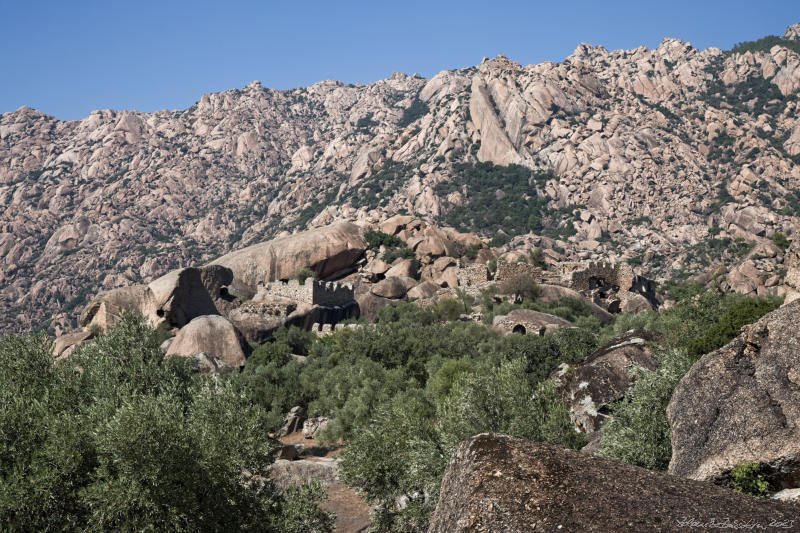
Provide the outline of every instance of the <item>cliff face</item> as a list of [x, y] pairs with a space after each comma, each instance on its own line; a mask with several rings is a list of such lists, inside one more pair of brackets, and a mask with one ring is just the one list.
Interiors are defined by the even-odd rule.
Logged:
[[502, 56], [470, 68], [440, 73], [430, 80], [401, 74], [367, 85], [350, 86], [331, 81], [288, 91], [265, 90], [257, 81], [241, 90], [206, 95], [188, 110], [151, 113], [96, 111], [81, 121], [63, 122], [27, 107], [0, 117], [0, 331], [30, 328], [63, 309], [56, 322], [69, 322], [89, 291], [149, 281], [178, 266], [202, 263], [224, 253], [297, 228], [327, 224], [336, 219], [375, 221], [402, 209], [433, 220], [465, 202], [473, 191], [466, 188], [443, 194], [437, 185], [459, 179], [455, 164], [488, 161], [551, 171], [552, 177], [530, 189], [553, 208], [573, 206], [575, 234], [551, 245], [572, 259], [636, 258], [652, 270], [688, 265], [713, 228], [715, 236], [754, 240], [777, 232], [791, 234], [800, 200], [800, 121], [796, 119], [800, 81], [800, 55], [780, 45], [767, 52], [726, 55], [716, 48], [700, 51], [683, 42], [667, 38], [656, 50], [611, 51], [582, 44], [564, 62], [522, 66]]

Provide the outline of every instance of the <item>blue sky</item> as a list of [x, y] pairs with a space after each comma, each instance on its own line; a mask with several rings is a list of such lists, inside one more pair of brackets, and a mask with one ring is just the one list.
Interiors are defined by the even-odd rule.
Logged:
[[782, 33], [787, 25], [800, 21], [800, 1], [598, 1], [491, 1], [476, 2], [396, 1], [217, 1], [73, 1], [0, 0], [0, 114], [27, 104], [62, 119], [79, 119], [97, 108], [152, 110], [188, 108], [205, 93], [243, 87], [257, 78], [264, 86], [282, 89], [305, 86], [324, 79], [369, 83], [398, 71], [431, 76], [442, 70], [469, 66], [502, 53], [523, 64], [564, 60], [581, 41], [613, 49], [657, 46], [665, 36], [681, 38], [700, 48], [729, 48], [736, 42]]

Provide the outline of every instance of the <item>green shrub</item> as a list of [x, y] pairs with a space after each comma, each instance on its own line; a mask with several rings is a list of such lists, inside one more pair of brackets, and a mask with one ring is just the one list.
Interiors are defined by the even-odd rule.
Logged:
[[690, 356], [698, 357], [722, 347], [739, 335], [742, 326], [753, 323], [764, 315], [780, 306], [781, 300], [774, 298], [768, 299], [739, 299], [726, 309], [714, 324], [697, 336], [688, 341], [686, 345]]
[[[430, 514], [436, 505], [442, 477], [449, 458], [460, 441], [477, 433], [492, 431], [578, 448], [584, 444], [584, 440], [571, 423], [567, 406], [551, 382], [535, 383], [524, 370], [525, 362], [519, 361], [506, 361], [498, 366], [484, 363], [479, 368], [447, 361], [437, 373], [447, 384], [432, 398], [419, 390], [402, 395], [380, 407], [370, 422], [356, 431], [342, 454], [341, 476], [346, 483], [356, 488], [369, 500], [377, 504], [373, 524], [375, 531], [426, 531]], [[409, 505], [402, 509], [396, 508], [395, 503], [399, 497], [407, 498]]]
[[314, 272], [307, 268], [303, 268], [296, 273], [294, 277], [297, 279], [300, 285], [304, 285], [306, 280], [309, 278], [314, 278], [315, 276]]
[[316, 341], [317, 337], [313, 332], [302, 329], [296, 326], [291, 326], [287, 328], [281, 325], [273, 334], [273, 338], [274, 342], [284, 344], [289, 346], [292, 354], [307, 355], [312, 344]]
[[425, 115], [429, 112], [429, 108], [427, 104], [418, 98], [416, 98], [411, 104], [411, 105], [404, 110], [398, 125], [399, 127], [403, 128], [408, 126], [418, 119]]
[[[441, 449], [440, 433], [435, 424], [435, 408], [423, 395], [418, 393], [406, 395], [380, 407], [367, 425], [359, 428], [342, 453], [341, 478], [345, 483], [355, 488], [369, 501], [377, 504], [372, 520], [373, 530], [383, 532], [423, 532], [427, 530], [428, 517], [435, 506], [443, 473], [450, 455]], [[410, 505], [400, 511], [395, 506], [395, 501], [401, 497], [409, 498]]]
[[782, 300], [778, 298], [755, 299], [736, 294], [702, 289], [691, 285], [686, 287], [684, 298], [671, 309], [659, 312], [653, 311], [642, 312], [634, 315], [624, 313], [617, 315], [614, 324], [604, 327], [599, 338], [602, 345], [632, 329], [641, 329], [658, 333], [660, 338], [659, 344], [677, 348], [688, 348], [693, 356], [697, 356], [723, 346], [739, 334], [741, 326], [754, 322], [767, 313], [777, 308]]
[[446, 320], [450, 321], [457, 320], [464, 311], [463, 305], [457, 300], [453, 298], [442, 298], [437, 302], [436, 307], [440, 315]]
[[404, 242], [399, 237], [375, 230], [370, 229], [365, 232], [364, 237], [367, 242], [369, 247], [373, 249], [376, 249], [383, 245], [388, 248], [395, 248], [403, 246]]
[[489, 241], [489, 246], [493, 248], [498, 248], [503, 246], [511, 241], [511, 237], [504, 233], [498, 233]]
[[531, 301], [538, 297], [541, 293], [541, 289], [533, 278], [529, 275], [519, 275], [505, 280], [498, 284], [498, 290], [500, 294], [510, 295], [517, 301]]
[[543, 251], [541, 248], [535, 247], [531, 252], [529, 256], [530, 263], [534, 266], [543, 270], [548, 270], [548, 265], [545, 260], [545, 256]]
[[748, 41], [736, 43], [733, 48], [725, 52], [726, 55], [741, 54], [750, 51], [751, 53], [764, 52], [768, 52], [776, 45], [785, 47], [797, 53], [800, 53], [800, 44], [796, 41], [773, 35], [770, 35], [754, 41]]
[[441, 403], [450, 393], [455, 383], [461, 375], [475, 373], [477, 368], [474, 361], [462, 359], [445, 359], [427, 382], [426, 389], [429, 395], [436, 404]]
[[602, 448], [601, 455], [653, 470], [666, 471], [672, 454], [669, 425], [666, 410], [675, 387], [683, 375], [689, 370], [696, 359], [692, 357], [684, 350], [671, 350], [661, 354], [659, 370], [649, 372], [641, 368], [633, 371], [636, 381], [626, 394], [624, 399], [612, 407], [612, 416], [602, 425]]
[[386, 251], [383, 256], [384, 261], [389, 264], [393, 263], [397, 258], [410, 259], [415, 259], [414, 251], [410, 248], [406, 247], [401, 247], [403, 248], [391, 249]]
[[292, 348], [284, 342], [267, 342], [255, 349], [247, 359], [245, 367], [248, 371], [253, 369], [258, 366], [266, 365], [272, 363], [281, 366], [285, 364], [291, 359]]
[[585, 440], [570, 420], [569, 410], [562, 396], [550, 381], [537, 381], [534, 376], [526, 372], [526, 362], [520, 359], [505, 362], [496, 368], [481, 369], [476, 373], [462, 373], [453, 386], [450, 394], [439, 407], [439, 414], [445, 445], [452, 452], [460, 441], [472, 435], [486, 432], [505, 433], [537, 441], [554, 443], [576, 449], [585, 444]]
[[248, 481], [249, 473], [262, 474], [273, 459], [274, 445], [264, 437], [270, 429], [268, 414], [250, 402], [233, 382], [213, 380], [191, 372], [191, 362], [180, 357], [165, 360], [159, 348], [160, 336], [139, 317], [124, 314], [121, 323], [56, 366], [52, 363], [49, 341], [42, 335], [0, 338], [0, 521], [8, 530], [31, 531], [168, 531], [277, 530], [331, 531], [332, 517], [317, 507], [321, 492], [295, 494], [299, 499], [290, 502], [268, 481]]
[[743, 493], [758, 497], [766, 498], [769, 494], [770, 484], [763, 476], [759, 474], [760, 468], [760, 464], [753, 462], [747, 462], [736, 466], [730, 473], [734, 489]]
[[573, 222], [575, 205], [559, 208], [547, 207], [551, 200], [544, 192], [546, 183], [555, 177], [551, 172], [535, 171], [519, 165], [502, 166], [487, 162], [478, 164], [458, 163], [453, 166], [454, 176], [452, 180], [437, 184], [435, 190], [441, 198], [453, 192], [466, 193], [462, 204], [447, 206], [443, 219], [448, 224], [462, 231], [476, 232], [494, 236], [490, 246], [496, 247], [506, 243], [513, 236], [530, 232], [555, 238], [567, 237], [576, 233]]
[[790, 244], [790, 242], [785, 235], [777, 231], [772, 238], [773, 243], [780, 247], [780, 248], [784, 250], [788, 248]]

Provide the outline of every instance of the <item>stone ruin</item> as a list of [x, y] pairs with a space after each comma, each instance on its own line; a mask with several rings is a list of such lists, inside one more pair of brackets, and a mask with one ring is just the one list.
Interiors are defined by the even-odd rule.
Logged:
[[328, 307], [346, 306], [353, 303], [355, 299], [353, 284], [334, 282], [325, 282], [310, 278], [305, 280], [305, 284], [300, 284], [298, 280], [294, 279], [286, 281], [274, 281], [260, 286], [256, 299], [264, 300], [274, 297], [284, 298], [307, 304]]
[[638, 307], [648, 305], [653, 308], [657, 307], [656, 290], [655, 282], [634, 273], [632, 267], [626, 263], [593, 262], [575, 267], [565, 264], [564, 277], [567, 281], [567, 286], [579, 292], [594, 302], [605, 306], [611, 312], [619, 312], [626, 302], [632, 302], [639, 299]]
[[529, 276], [538, 283], [541, 283], [543, 279], [542, 269], [531, 264], [519, 262], [513, 263], [497, 260], [497, 268], [494, 275], [494, 280], [499, 282], [522, 276]]
[[246, 301], [238, 308], [240, 313], [246, 313], [258, 315], [264, 317], [287, 317], [297, 309], [297, 304], [293, 302], [274, 302], [252, 301]]
[[[561, 263], [556, 269], [544, 270], [531, 264], [522, 262], [514, 263], [498, 260], [496, 272], [492, 277], [484, 264], [458, 264], [458, 280], [459, 288], [474, 296], [479, 295], [480, 289], [492, 283], [500, 282], [522, 276], [528, 276], [538, 283], [561, 286], [575, 290], [591, 301], [613, 313], [623, 311], [636, 312], [657, 307], [656, 284], [651, 280], [635, 274], [631, 266], [625, 263], [593, 262], [589, 263], [571, 262]], [[451, 294], [442, 289], [437, 293], [439, 297], [457, 297], [455, 291], [451, 289]]]
[[459, 287], [479, 287], [488, 283], [489, 279], [489, 274], [488, 267], [484, 264], [479, 263], [463, 264], [459, 260], [458, 265], [458, 271], [457, 275]]
[[320, 337], [333, 333], [335, 331], [346, 329], [358, 329], [362, 325], [357, 323], [351, 324], [346, 324], [340, 323], [334, 324], [326, 323], [322, 323], [314, 322], [311, 327], [311, 331]]

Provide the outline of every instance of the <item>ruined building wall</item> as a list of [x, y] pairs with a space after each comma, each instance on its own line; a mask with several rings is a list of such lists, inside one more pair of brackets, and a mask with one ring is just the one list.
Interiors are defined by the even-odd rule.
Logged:
[[333, 282], [324, 282], [308, 278], [302, 286], [297, 280], [290, 280], [285, 282], [277, 281], [271, 282], [263, 286], [260, 291], [261, 298], [270, 296], [286, 298], [304, 303], [329, 307], [344, 306], [354, 301], [354, 290], [352, 284]]
[[335, 282], [322, 282], [314, 280], [312, 286], [312, 299], [314, 304], [328, 307], [343, 306], [350, 304], [354, 301], [354, 289], [352, 284]]
[[581, 269], [573, 270], [569, 275], [569, 287], [582, 293], [587, 294], [601, 286], [612, 288], [621, 292], [629, 292], [642, 295], [653, 305], [657, 305], [656, 294], [656, 282], [635, 274], [631, 266], [626, 263], [613, 264], [604, 262], [588, 263]]
[[498, 261], [495, 276], [495, 281], [502, 281], [521, 276], [529, 276], [537, 282], [542, 282], [542, 270], [539, 268], [527, 263], [511, 263], [504, 261]]
[[458, 277], [458, 285], [461, 287], [472, 287], [479, 286], [488, 282], [488, 269], [486, 265], [478, 263], [468, 264], [463, 264], [459, 261], [457, 277]]
[[633, 273], [628, 265], [624, 265], [627, 269], [618, 265], [602, 262], [588, 263], [584, 269], [572, 272], [570, 283], [571, 288], [580, 292], [590, 291], [596, 288], [600, 284], [611, 287], [617, 287], [619, 290], [628, 291], [632, 285], [633, 277]]
[[276, 281], [270, 282], [263, 286], [262, 293], [265, 295], [282, 297], [309, 304], [313, 304], [313, 280], [308, 278], [303, 286], [295, 279], [284, 281]]

